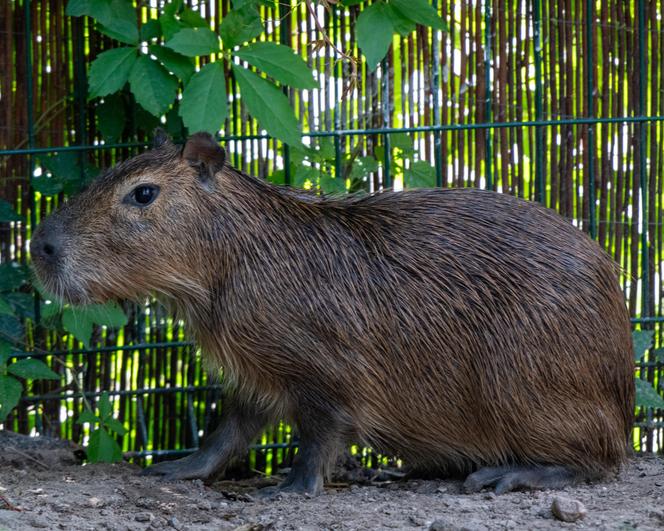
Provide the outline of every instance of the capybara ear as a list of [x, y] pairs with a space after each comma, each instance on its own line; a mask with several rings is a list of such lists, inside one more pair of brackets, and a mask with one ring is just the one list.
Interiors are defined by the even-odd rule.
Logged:
[[160, 127], [156, 127], [153, 132], [153, 148], [156, 149], [168, 144], [171, 145], [172, 141], [170, 137], [164, 129]]
[[182, 155], [183, 159], [187, 160], [193, 166], [198, 167], [202, 179], [206, 180], [213, 177], [216, 173], [222, 169], [225, 161], [225, 150], [220, 146], [212, 135], [205, 132], [198, 132], [189, 137], [183, 149]]

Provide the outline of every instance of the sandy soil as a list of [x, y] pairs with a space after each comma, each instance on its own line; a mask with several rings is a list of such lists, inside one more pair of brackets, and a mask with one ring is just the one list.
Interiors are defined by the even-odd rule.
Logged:
[[[496, 529], [664, 529], [664, 459], [655, 457], [634, 458], [616, 481], [570, 488], [560, 491], [520, 492], [496, 496], [490, 492], [468, 495], [462, 494], [460, 481], [403, 480], [370, 485], [341, 483], [328, 486], [324, 494], [316, 498], [289, 495], [266, 502], [255, 497], [255, 488], [275, 483], [274, 479], [257, 479], [240, 482], [219, 481], [207, 486], [200, 481], [168, 482], [138, 475], [139, 468], [129, 464], [80, 466], [74, 453], [76, 448], [63, 441], [21, 438], [0, 431], [0, 529], [133, 530], [159, 529], [259, 531], [263, 530], [372, 529], [478, 530]], [[552, 502], [558, 496], [582, 502], [588, 514], [573, 523], [564, 523], [554, 517], [551, 510]]]

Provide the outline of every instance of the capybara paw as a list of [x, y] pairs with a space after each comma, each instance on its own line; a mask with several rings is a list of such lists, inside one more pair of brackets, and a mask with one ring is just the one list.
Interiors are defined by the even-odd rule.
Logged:
[[466, 493], [472, 493], [477, 492], [487, 487], [495, 487], [496, 494], [502, 494], [519, 489], [535, 489], [560, 488], [578, 482], [578, 476], [568, 468], [561, 466], [521, 466], [519, 467], [485, 467], [468, 476], [463, 487]]
[[212, 471], [207, 467], [201, 465], [197, 466], [189, 461], [185, 461], [186, 458], [173, 461], [168, 461], [157, 463], [144, 469], [140, 475], [158, 476], [168, 481], [191, 479], [205, 479], [211, 475]]
[[322, 478], [308, 477], [302, 478], [294, 477], [289, 477], [283, 482], [277, 486], [264, 487], [256, 492], [256, 497], [263, 499], [273, 499], [281, 495], [288, 495], [292, 494], [313, 497], [317, 496], [323, 492], [323, 485]]

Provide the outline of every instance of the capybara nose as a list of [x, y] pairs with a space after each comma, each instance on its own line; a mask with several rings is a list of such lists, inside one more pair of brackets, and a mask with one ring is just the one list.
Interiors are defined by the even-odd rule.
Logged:
[[56, 262], [61, 255], [63, 244], [62, 240], [55, 231], [41, 229], [36, 232], [30, 244], [30, 249], [33, 259], [49, 264]]

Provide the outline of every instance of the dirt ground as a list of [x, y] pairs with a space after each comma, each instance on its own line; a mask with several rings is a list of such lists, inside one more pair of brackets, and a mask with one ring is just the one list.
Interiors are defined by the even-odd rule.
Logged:
[[[65, 442], [46, 439], [29, 439], [0, 431], [0, 530], [62, 529], [67, 530], [225, 530], [248, 531], [341, 529], [345, 530], [422, 529], [436, 531], [502, 529], [664, 529], [664, 459], [653, 457], [634, 458], [616, 481], [565, 489], [561, 491], [519, 492], [496, 496], [488, 491], [469, 496], [461, 493], [461, 482], [448, 480], [402, 480], [369, 485], [341, 483], [328, 486], [323, 495], [313, 498], [289, 495], [266, 501], [255, 497], [255, 487], [274, 483], [274, 479], [214, 483], [206, 486], [200, 481], [167, 482], [138, 475], [139, 468], [128, 464], [80, 466], [74, 455], [74, 447]], [[581, 502], [588, 513], [574, 523], [564, 523], [554, 517], [550, 508], [556, 495]]]

